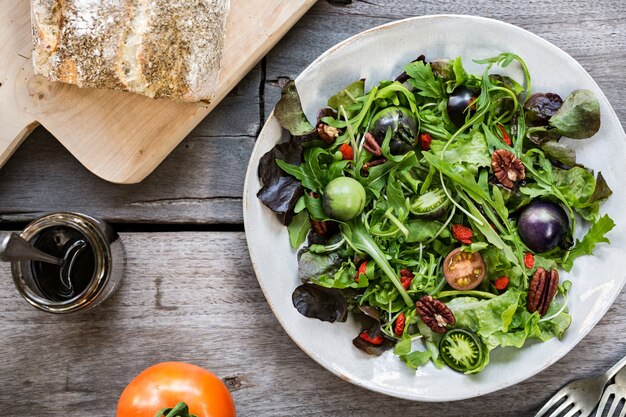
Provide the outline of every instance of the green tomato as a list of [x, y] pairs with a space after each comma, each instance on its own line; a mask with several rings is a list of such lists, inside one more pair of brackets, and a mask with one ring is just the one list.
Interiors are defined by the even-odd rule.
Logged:
[[366, 195], [364, 187], [360, 183], [354, 179], [349, 177], [339, 177], [329, 182], [324, 192], [324, 212], [331, 218], [342, 221], [347, 221], [353, 219], [363, 211], [366, 201]]

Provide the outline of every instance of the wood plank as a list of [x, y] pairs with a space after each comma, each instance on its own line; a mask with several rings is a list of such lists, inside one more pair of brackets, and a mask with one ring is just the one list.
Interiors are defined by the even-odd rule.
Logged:
[[0, 323], [3, 333], [0, 354], [0, 405], [12, 417], [75, 415], [98, 417], [111, 417], [114, 413], [117, 399], [126, 384], [144, 368], [159, 361], [180, 360], [192, 362], [212, 370], [230, 384], [240, 417], [311, 416], [373, 416], [526, 417], [534, 414], [544, 400], [569, 380], [596, 374], [608, 368], [626, 353], [622, 338], [626, 328], [626, 298], [623, 294], [595, 329], [566, 357], [534, 378], [501, 392], [470, 400], [445, 404], [416, 403], [383, 396], [352, 385], [326, 371], [301, 351], [289, 338], [273, 316], [256, 281], [248, 256], [243, 233], [123, 233], [128, 253], [128, 273], [122, 287], [114, 297], [93, 311], [69, 316], [54, 316], [36, 311], [20, 299], [10, 279], [8, 265], [0, 265]]
[[[255, 138], [246, 136], [205, 138], [201, 137], [190, 137], [175, 149], [171, 156], [150, 176], [140, 185], [119, 186], [105, 181], [88, 172], [73, 158], [44, 130], [39, 128], [16, 153], [16, 157], [8, 162], [3, 172], [0, 184], [0, 195], [8, 197], [0, 199], [0, 222], [15, 222], [28, 221], [50, 211], [77, 211], [102, 217], [115, 223], [192, 223], [197, 224], [242, 223], [241, 197], [246, 166]], [[51, 154], [59, 155], [54, 159], [49, 159]], [[210, 175], [213, 171], [220, 175]]]
[[[263, 81], [261, 67], [257, 66], [231, 93], [214, 112], [210, 114], [153, 174], [140, 184], [121, 186], [104, 181], [89, 172], [49, 133], [40, 127], [24, 143], [0, 171], [0, 222], [29, 221], [45, 212], [71, 210], [94, 214], [114, 222], [133, 223], [242, 223], [241, 198], [246, 167], [256, 135], [260, 127], [260, 86]], [[68, 199], [68, 190], [72, 196]]]

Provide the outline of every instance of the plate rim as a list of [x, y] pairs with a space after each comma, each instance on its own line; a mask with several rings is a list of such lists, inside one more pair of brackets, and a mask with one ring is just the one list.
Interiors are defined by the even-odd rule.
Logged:
[[[626, 277], [622, 277], [621, 283], [607, 303], [605, 309], [593, 320], [585, 331], [577, 334], [571, 346], [567, 350], [559, 349], [558, 353], [543, 363], [533, 374], [521, 377], [512, 376], [507, 381], [483, 390], [478, 389], [473, 395], [423, 396], [398, 393], [391, 389], [370, 386], [366, 383], [342, 373], [329, 362], [320, 357], [317, 353], [307, 349], [301, 344], [286, 325], [284, 320], [278, 313], [269, 297], [264, 283], [259, 278], [259, 271], [255, 257], [256, 251], [247, 232], [251, 229], [251, 222], [248, 208], [251, 184], [251, 176], [257, 175], [258, 161], [262, 155], [257, 155], [258, 149], [262, 146], [260, 138], [263, 137], [270, 124], [276, 122], [273, 108], [259, 133], [251, 154], [250, 160], [246, 171], [243, 194], [243, 212], [245, 235], [252, 265], [259, 284], [266, 300], [278, 322], [294, 343], [306, 354], [324, 368], [333, 374], [355, 385], [371, 391], [407, 400], [423, 402], [438, 402], [457, 401], [480, 397], [515, 385], [535, 376], [554, 364], [570, 352], [591, 332], [612, 306], [626, 284]], [[452, 19], [471, 20], [499, 25], [512, 30], [520, 31], [531, 37], [570, 61], [597, 89], [608, 105], [609, 114], [605, 116], [612, 118], [617, 121], [621, 131], [621, 140], [626, 141], [626, 134], [613, 107], [600, 87], [583, 66], [569, 54], [549, 41], [534, 33], [522, 27], [497, 19], [474, 15], [454, 14], [434, 14], [417, 16], [391, 21], [360, 32], [330, 47], [309, 64], [295, 79], [296, 84], [304, 75], [313, 70], [331, 54], [335, 51], [376, 32], [387, 30], [399, 25], [410, 24], [416, 21], [436, 19]]]

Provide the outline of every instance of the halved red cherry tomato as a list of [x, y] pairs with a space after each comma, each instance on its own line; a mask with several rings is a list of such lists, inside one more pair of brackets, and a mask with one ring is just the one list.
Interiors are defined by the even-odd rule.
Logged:
[[461, 247], [450, 252], [445, 258], [443, 266], [443, 274], [450, 286], [458, 290], [470, 290], [475, 288], [484, 280], [486, 273], [486, 265], [480, 253], [476, 252], [464, 252]]
[[226, 385], [214, 374], [200, 367], [191, 364], [179, 362], [164, 362], [150, 367], [141, 372], [125, 389], [119, 399], [117, 408], [116, 417], [154, 417], [159, 410], [175, 407], [180, 401], [188, 405], [189, 413], [198, 417], [236, 417], [234, 402]]

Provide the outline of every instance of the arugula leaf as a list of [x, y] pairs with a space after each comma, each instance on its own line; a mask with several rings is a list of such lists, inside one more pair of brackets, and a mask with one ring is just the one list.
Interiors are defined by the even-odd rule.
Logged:
[[[437, 221], [417, 219], [412, 219], [405, 225], [409, 231], [409, 235], [405, 238], [407, 243], [415, 243], [417, 242], [424, 243], [435, 236], [435, 235], [443, 225], [443, 224]], [[439, 236], [442, 238], [446, 238], [450, 236], [449, 228], [445, 228]]]
[[289, 164], [277, 158], [276, 163], [282, 170], [298, 179], [304, 187], [312, 191], [322, 192], [328, 183], [333, 179], [343, 175], [343, 171], [349, 161], [335, 161], [331, 152], [325, 149], [316, 147], [316, 148], [307, 149], [304, 154], [304, 162], [298, 166]]
[[405, 66], [404, 71], [411, 77], [408, 81], [409, 84], [419, 90], [417, 93], [421, 96], [430, 98], [439, 99], [443, 97], [443, 85], [442, 81], [434, 76], [431, 66], [421, 61], [416, 61]]
[[303, 197], [305, 205], [309, 213], [311, 218], [318, 221], [322, 221], [328, 219], [328, 217], [325, 212], [323, 206], [323, 202], [322, 198], [318, 197], [317, 198], [312, 196], [308, 193], [304, 193], [302, 197]]
[[291, 222], [288, 227], [288, 230], [291, 246], [296, 249], [304, 242], [309, 231], [311, 227], [308, 211], [304, 210], [294, 216]]
[[299, 95], [296, 88], [294, 81], [290, 81], [282, 88], [281, 97], [275, 108], [274, 113], [281, 126], [289, 131], [293, 136], [301, 136], [312, 132], [314, 128], [309, 122], [303, 111]]
[[417, 351], [417, 350], [404, 355], [400, 355], [400, 359], [407, 364], [408, 368], [415, 370], [421, 366], [425, 364], [431, 359], [432, 355], [431, 351]]
[[605, 235], [614, 228], [615, 222], [606, 214], [593, 224], [582, 240], [578, 240], [572, 250], [571, 249], [562, 264], [563, 270], [570, 271], [576, 258], [586, 255], [590, 255], [595, 247], [599, 243], [611, 243]]
[[375, 241], [371, 237], [358, 217], [350, 223], [344, 223], [340, 225], [341, 232], [352, 248], [359, 252], [368, 254], [378, 265], [400, 294], [407, 306], [413, 306], [413, 301], [402, 286], [396, 273], [390, 266], [385, 253], [381, 249]]
[[457, 86], [462, 84], [468, 79], [468, 75], [463, 66], [461, 57], [457, 57], [453, 62], [452, 66], [455, 77], [455, 82]]

